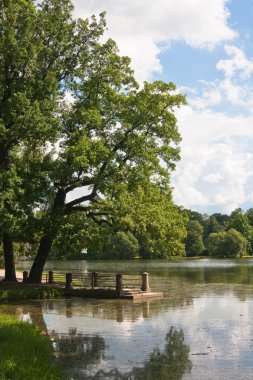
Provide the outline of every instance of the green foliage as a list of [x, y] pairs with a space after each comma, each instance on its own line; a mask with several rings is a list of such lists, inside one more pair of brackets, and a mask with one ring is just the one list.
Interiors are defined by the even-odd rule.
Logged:
[[253, 228], [250, 224], [248, 219], [247, 214], [244, 214], [241, 209], [237, 209], [231, 213], [229, 223], [229, 228], [233, 228], [242, 234], [245, 238], [247, 242], [247, 247], [246, 249], [249, 254], [253, 254]]
[[56, 298], [62, 296], [63, 292], [62, 289], [55, 288], [51, 287], [42, 287], [38, 288], [22, 286], [21, 285], [10, 287], [2, 285], [0, 289], [0, 300], [3, 301], [11, 301], [24, 300], [47, 299], [51, 299]]
[[207, 243], [207, 248], [210, 256], [221, 257], [238, 257], [244, 255], [246, 251], [246, 247], [247, 243], [246, 239], [243, 237], [241, 233], [232, 228], [225, 232], [226, 231], [215, 233], [211, 233], [208, 238]]
[[115, 234], [111, 235], [108, 239], [105, 245], [104, 250], [102, 257], [102, 258], [107, 257], [105, 258], [122, 259], [131, 259], [139, 255], [139, 245], [138, 241], [133, 235], [131, 232], [126, 232], [120, 231]]
[[204, 229], [200, 223], [196, 220], [191, 220], [188, 222], [187, 229], [187, 236], [184, 241], [185, 243], [186, 256], [200, 256], [203, 252], [205, 248], [204, 246], [203, 239], [203, 233]]
[[139, 244], [139, 254], [141, 258], [167, 258], [173, 256], [179, 256], [184, 254], [184, 245], [183, 240], [186, 235], [185, 225], [187, 221], [186, 213], [174, 205], [172, 201], [169, 189], [165, 193], [165, 188], [161, 190], [154, 185], [147, 184], [143, 187], [139, 186], [136, 189], [132, 188], [131, 192], [127, 191], [121, 193], [120, 202], [110, 201], [115, 211], [115, 219], [112, 227], [105, 223], [99, 228], [93, 226], [91, 234], [92, 238], [87, 239], [88, 257], [106, 258], [112, 256], [108, 254], [104, 255], [105, 247], [109, 241], [114, 238], [116, 231], [124, 231], [128, 234], [134, 235]]
[[187, 220], [186, 214], [178, 207], [173, 204], [170, 190], [168, 186], [161, 188], [154, 184], [148, 184], [143, 181], [143, 186], [138, 186], [134, 192], [132, 188], [131, 193], [126, 194], [124, 201], [121, 204], [121, 209], [117, 213], [122, 215], [122, 222], [131, 230], [132, 230], [140, 245], [140, 254], [142, 258], [167, 258], [172, 256], [185, 254], [183, 240], [186, 235], [186, 231], [185, 227]]
[[[154, 257], [167, 257], [184, 253], [184, 244], [186, 216], [172, 201], [170, 186], [170, 175], [179, 159], [179, 144], [181, 140], [174, 111], [186, 103], [185, 96], [177, 92], [175, 84], [158, 81], [144, 84], [140, 89], [131, 70], [129, 57], [120, 57], [116, 43], [112, 40], [100, 39], [105, 29], [104, 13], [99, 19], [83, 20], [73, 18], [73, 6], [70, 0], [44, 0], [39, 6], [36, 1], [10, 0], [0, 6], [0, 142], [0, 149], [3, 154], [0, 161], [1, 211], [0, 232], [6, 233], [19, 243], [28, 243], [33, 245], [40, 240], [45, 243], [44, 249], [39, 250], [40, 258], [37, 262], [44, 263], [54, 241], [54, 249], [62, 255], [77, 253], [90, 244], [97, 231], [94, 225], [109, 224], [116, 233], [111, 242], [111, 249], [120, 240], [127, 256], [135, 255], [137, 244], [135, 238]], [[65, 236], [69, 236], [64, 249], [59, 247]], [[74, 213], [83, 213], [83, 218], [73, 218]], [[66, 102], [65, 95], [71, 98], [71, 102]]]
[[246, 211], [246, 215], [251, 226], [253, 226], [253, 208], [251, 208]]
[[41, 336], [38, 328], [26, 323], [16, 321], [13, 317], [6, 315], [0, 315], [0, 349], [1, 353], [0, 358], [0, 378], [3, 380], [11, 379], [16, 380], [21, 380], [25, 379], [30, 380], [59, 380], [63, 378], [59, 370], [54, 367], [52, 357], [52, 351], [48, 340], [45, 336]]
[[206, 243], [208, 236], [212, 233], [214, 233], [224, 231], [224, 226], [220, 223], [218, 221], [215, 216], [211, 215], [210, 217], [207, 217], [204, 219], [202, 224], [204, 228], [204, 236], [203, 234], [204, 242]]
[[97, 227], [95, 223], [87, 219], [86, 215], [80, 212], [78, 212], [65, 218], [59, 228], [51, 253], [50, 257], [56, 259], [63, 258], [67, 258], [71, 257], [72, 259], [76, 257], [80, 258], [80, 257], [84, 258], [82, 252], [86, 250], [88, 242], [93, 239], [93, 237], [97, 238], [98, 236], [96, 235]]
[[201, 213], [191, 210], [187, 210], [188, 216], [190, 221], [191, 220], [195, 220], [202, 224], [204, 219], [205, 219], [204, 215], [201, 214]]
[[1, 153], [0, 160], [0, 211], [1, 215], [0, 226], [0, 234], [6, 234], [17, 242], [30, 242], [33, 238], [33, 234], [47, 225], [53, 229], [57, 224], [55, 219], [52, 224], [48, 217], [38, 223], [33, 213], [35, 208], [49, 208], [56, 190], [49, 187], [51, 167], [55, 152], [54, 145], [59, 140], [62, 127], [62, 117], [64, 106], [64, 96], [70, 80], [80, 65], [79, 57], [87, 54], [91, 44], [101, 36], [105, 26], [103, 14], [97, 22], [94, 16], [91, 21], [74, 19], [72, 14], [73, 8], [71, 1], [67, 0], [56, 1], [52, 0], [43, 0], [40, 5], [36, 0], [9, 0], [0, 3], [0, 149]]

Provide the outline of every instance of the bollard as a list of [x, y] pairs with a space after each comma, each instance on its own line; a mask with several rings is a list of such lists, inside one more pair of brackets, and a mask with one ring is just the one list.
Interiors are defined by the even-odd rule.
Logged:
[[49, 271], [48, 274], [48, 282], [49, 284], [53, 284], [54, 282], [54, 278], [53, 280], [54, 274], [53, 276], [53, 271]]
[[116, 277], [116, 293], [117, 297], [121, 297], [123, 294], [122, 278], [122, 274], [117, 274]]
[[72, 273], [66, 273], [66, 290], [68, 290], [72, 289]]
[[149, 274], [147, 272], [143, 272], [145, 273], [142, 273], [142, 283], [141, 290], [147, 292], [151, 292], [151, 290], [149, 286], [149, 283], [148, 278]]
[[97, 287], [98, 285], [98, 273], [96, 272], [92, 272], [92, 277], [91, 286], [93, 287]]
[[27, 271], [23, 271], [23, 283], [27, 282], [28, 274], [28, 272]]

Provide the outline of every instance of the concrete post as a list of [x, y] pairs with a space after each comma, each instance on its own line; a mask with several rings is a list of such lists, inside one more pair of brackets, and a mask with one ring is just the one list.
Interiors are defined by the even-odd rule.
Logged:
[[23, 271], [23, 282], [24, 284], [27, 280], [28, 276], [28, 272], [27, 271]]
[[54, 282], [54, 278], [53, 280], [54, 275], [53, 277], [53, 271], [49, 271], [48, 274], [48, 282], [49, 284], [53, 284]]
[[66, 273], [66, 290], [70, 290], [72, 287], [72, 273]]
[[123, 295], [123, 291], [122, 278], [122, 274], [117, 274], [116, 277], [116, 291], [117, 297], [119, 297]]
[[149, 286], [149, 277], [148, 279], [149, 274], [147, 272], [143, 272], [145, 273], [142, 273], [142, 283], [141, 290], [147, 292], [151, 292], [151, 290]]

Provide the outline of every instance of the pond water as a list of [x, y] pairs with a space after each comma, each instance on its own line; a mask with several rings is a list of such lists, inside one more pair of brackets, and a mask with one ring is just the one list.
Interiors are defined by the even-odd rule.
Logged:
[[[94, 379], [155, 380], [204, 379], [208, 380], [219, 379], [252, 379], [253, 361], [253, 259], [223, 260], [203, 259], [171, 262], [165, 261], [92, 261], [50, 262], [46, 269], [89, 271], [118, 272], [136, 274], [146, 271], [150, 273], [150, 285], [153, 291], [164, 291], [164, 299], [142, 301], [120, 300], [99, 300], [75, 298], [70, 299], [38, 301], [20, 304], [0, 304], [0, 312], [14, 313], [18, 318], [40, 325], [47, 333], [53, 345], [56, 362], [63, 368], [69, 380]], [[26, 262], [21, 269], [27, 269], [30, 264]]]

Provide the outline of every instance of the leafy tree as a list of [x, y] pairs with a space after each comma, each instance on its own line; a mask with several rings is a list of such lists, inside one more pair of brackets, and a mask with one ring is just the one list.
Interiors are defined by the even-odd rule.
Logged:
[[[44, 265], [63, 219], [74, 212], [80, 211], [97, 223], [114, 223], [128, 207], [127, 202], [145, 215], [144, 202], [138, 207], [138, 196], [145, 198], [142, 188], [151, 189], [157, 196], [168, 193], [169, 175], [179, 157], [178, 145], [180, 140], [173, 109], [185, 103], [185, 97], [175, 92], [176, 88], [172, 83], [167, 84], [159, 81], [150, 84], [145, 83], [143, 88], [139, 90], [129, 67], [129, 59], [118, 55], [116, 44], [111, 39], [103, 44], [95, 43], [91, 46], [89, 54], [83, 57], [75, 79], [70, 87], [75, 100], [71, 107], [65, 111], [61, 136], [61, 148], [57, 160], [53, 161], [50, 176], [51, 191], [56, 195], [47, 211], [43, 233], [37, 255], [29, 276], [29, 282], [40, 282]], [[175, 251], [180, 247], [180, 243], [174, 239], [167, 228], [163, 241], [169, 236], [170, 247]], [[70, 201], [66, 195], [76, 189], [80, 189], [84, 194]], [[153, 226], [158, 230], [159, 214], [150, 214]], [[167, 225], [178, 225], [171, 216]], [[178, 217], [178, 211], [171, 206], [171, 213]], [[169, 205], [173, 205], [170, 197]], [[135, 221], [138, 219], [135, 211]]]
[[139, 254], [139, 245], [138, 240], [134, 237], [132, 233], [128, 231], [129, 232], [118, 231], [117, 233], [110, 236], [109, 237], [105, 245], [103, 255], [102, 257], [118, 259], [131, 259], [135, 257]]
[[[121, 193], [120, 203], [117, 199], [110, 198], [111, 214], [110, 218], [113, 219], [113, 223], [106, 219], [101, 219], [95, 223], [91, 218], [87, 218], [86, 214], [81, 212], [73, 214], [65, 219], [57, 235], [54, 245], [61, 254], [79, 252], [84, 248], [87, 248], [88, 258], [113, 258], [105, 248], [108, 241], [111, 241], [117, 232], [131, 233], [137, 240], [140, 246], [140, 251], [139, 253], [142, 258], [165, 258], [175, 255], [179, 255], [184, 253], [184, 247], [183, 240], [186, 235], [185, 225], [187, 221], [186, 214], [173, 204], [169, 188], [167, 194], [157, 188], [154, 184], [144, 187], [138, 186], [136, 190], [131, 192], [127, 191]], [[119, 251], [116, 255], [115, 258], [119, 256]], [[134, 256], [138, 254], [135, 250]]]
[[253, 229], [249, 222], [247, 215], [244, 214], [241, 209], [236, 209], [236, 210], [232, 212], [230, 216], [229, 227], [234, 229], [241, 233], [245, 238], [247, 242], [247, 247], [246, 249], [248, 253], [252, 254], [253, 252]]
[[[173, 205], [169, 189], [169, 176], [179, 158], [179, 136], [174, 109], [185, 103], [185, 97], [177, 92], [174, 84], [159, 81], [144, 84], [143, 88], [139, 89], [129, 65], [131, 60], [127, 57], [120, 57], [115, 42], [110, 39], [103, 43], [99, 40], [105, 27], [104, 15], [98, 21], [93, 17], [90, 23], [86, 20], [75, 20], [72, 15], [73, 6], [69, 0], [44, 0], [39, 6], [35, 0], [8, 0], [0, 4], [0, 151], [1, 221], [0, 228], [4, 249], [6, 273], [6, 279], [15, 280], [15, 272], [12, 239], [27, 242], [36, 234], [40, 239], [38, 251], [29, 276], [29, 282], [40, 282], [43, 268], [52, 246], [62, 226], [69, 221], [73, 213], [82, 212], [88, 220], [98, 224], [122, 224], [124, 211], [128, 216], [127, 225], [133, 225], [134, 235], [143, 236], [143, 231], [148, 230], [149, 239], [160, 253], [164, 250], [164, 243], [168, 240], [168, 254], [183, 251], [184, 221], [181, 211]], [[141, 213], [151, 198], [158, 211], [158, 203], [155, 196], [166, 206], [163, 216], [157, 214], [153, 204], [143, 216], [137, 214], [137, 209]], [[73, 101], [66, 104], [63, 99], [67, 92]], [[33, 213], [37, 206], [43, 211], [39, 216]], [[145, 201], [144, 187], [150, 193]], [[127, 201], [135, 208], [130, 213]], [[141, 205], [135, 195], [141, 195]], [[169, 215], [168, 222], [163, 217]], [[23, 169], [20, 162], [25, 162]]]
[[91, 226], [87, 223], [87, 219], [82, 217], [84, 216], [80, 213], [76, 213], [76, 215], [72, 215], [68, 218], [65, 218], [61, 226], [59, 226], [59, 230], [51, 250], [50, 255], [50, 259], [67, 259], [65, 258], [78, 259], [85, 258], [83, 253], [87, 247], [87, 243], [88, 235], [92, 233]]
[[[89, 26], [88, 21], [73, 19], [72, 14], [73, 6], [69, 0], [44, 0], [39, 6], [35, 0], [9, 0], [1, 2], [0, 7], [0, 152], [0, 189], [1, 193], [0, 208], [1, 215], [0, 230], [5, 260], [6, 280], [16, 280], [15, 271], [12, 240], [22, 231], [19, 221], [28, 209], [28, 204], [22, 209], [21, 199], [23, 195], [23, 191], [28, 182], [18, 173], [17, 164], [26, 151], [26, 147], [30, 147], [34, 152], [46, 147], [49, 140], [52, 144], [58, 137], [61, 124], [59, 101], [65, 89], [65, 85], [74, 74], [75, 70], [79, 65], [79, 55], [85, 55], [90, 43], [101, 35], [104, 25], [103, 17], [98, 25], [94, 18]], [[35, 200], [33, 196], [38, 199], [38, 193], [30, 193], [30, 211], [34, 206]]]
[[184, 241], [185, 243], [186, 256], [198, 256], [202, 254], [205, 248], [204, 246], [203, 239], [203, 233], [204, 229], [200, 223], [196, 220], [191, 220], [188, 222], [187, 229], [187, 236]]
[[253, 226], [253, 208], [251, 208], [246, 211], [246, 215], [251, 226]]
[[216, 217], [212, 215], [204, 220], [203, 224], [204, 230], [204, 243], [206, 244], [208, 237], [211, 233], [219, 232], [224, 230], [224, 227], [217, 221]]
[[[219, 224], [223, 226], [224, 230], [228, 224], [230, 216], [226, 214], [217, 213], [213, 213], [215, 214], [212, 214], [212, 218], [213, 216]], [[218, 232], [217, 230], [216, 232]]]
[[189, 216], [189, 220], [195, 220], [202, 224], [204, 219], [205, 219], [203, 215], [201, 213], [191, 210], [187, 210], [188, 216]]
[[211, 233], [208, 238], [207, 243], [207, 248], [210, 256], [223, 257], [238, 257], [244, 254], [246, 250], [246, 244], [247, 244], [246, 240], [241, 233], [231, 228], [226, 232], [224, 231], [216, 233]]

